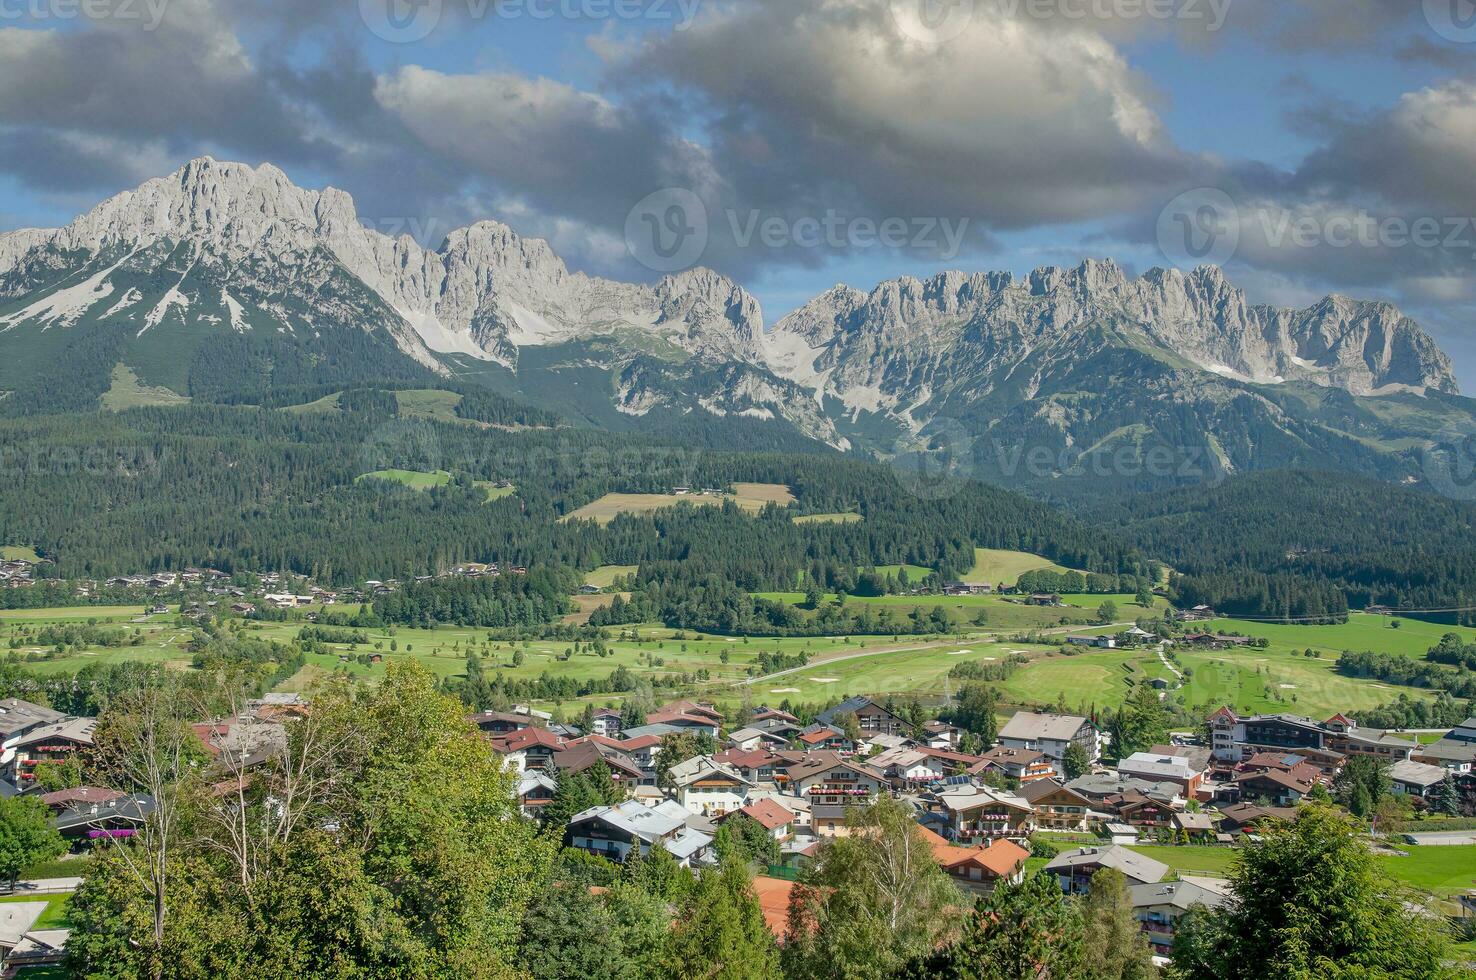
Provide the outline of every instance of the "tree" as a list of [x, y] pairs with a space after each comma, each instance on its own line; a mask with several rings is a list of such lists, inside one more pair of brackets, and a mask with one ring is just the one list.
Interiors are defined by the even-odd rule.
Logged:
[[1116, 603], [1112, 600], [1108, 599], [1103, 601], [1099, 606], [1097, 612], [1097, 619], [1100, 624], [1110, 624], [1115, 620], [1118, 614], [1118, 609]]
[[777, 865], [781, 857], [779, 842], [757, 821], [742, 812], [726, 818], [718, 829], [714, 843], [715, 848], [721, 860], [733, 859], [762, 866]]
[[1153, 594], [1146, 585], [1139, 587], [1135, 597], [1136, 604], [1143, 608], [1151, 608], [1153, 604]]
[[1141, 930], [1123, 873], [1111, 868], [1098, 870], [1092, 877], [1089, 892], [1082, 904], [1081, 912], [1084, 921], [1083, 946], [1094, 953], [1084, 965], [1083, 980], [1147, 980], [1157, 975], [1152, 960], [1152, 951]]
[[672, 931], [670, 964], [672, 976], [707, 980], [777, 980], [780, 976], [777, 948], [752, 889], [752, 882], [743, 862], [729, 860], [717, 868], [705, 870], [698, 877], [696, 886], [686, 900]]
[[1450, 815], [1460, 815], [1460, 794], [1452, 774], [1448, 774], [1445, 778], [1434, 787], [1429, 800], [1430, 808], [1435, 812]]
[[958, 905], [959, 893], [937, 865], [930, 845], [906, 804], [883, 796], [870, 807], [853, 809], [847, 814], [845, 835], [827, 839], [792, 896], [784, 953], [788, 975], [818, 978], [859, 978], [889, 975], [909, 961], [934, 949], [950, 927], [950, 909]]
[[1091, 769], [1091, 761], [1084, 747], [1076, 742], [1071, 742], [1063, 752], [1062, 766], [1065, 777], [1069, 781], [1086, 774]]
[[1332, 790], [1334, 798], [1356, 816], [1362, 818], [1372, 818], [1380, 803], [1393, 791], [1387, 765], [1372, 757], [1355, 755], [1348, 759], [1333, 781]]
[[1442, 964], [1448, 944], [1440, 924], [1406, 908], [1401, 894], [1379, 869], [1353, 821], [1334, 808], [1316, 803], [1302, 806], [1297, 821], [1264, 829], [1262, 840], [1245, 847], [1231, 877], [1232, 902], [1213, 914], [1213, 921], [1197, 931], [1182, 960], [1176, 945], [1175, 972], [1218, 980], [1259, 980], [1266, 977], [1307, 978], [1439, 978], [1451, 976]]
[[[1081, 977], [1084, 961], [1082, 917], [1076, 905], [1066, 899], [1054, 875], [1041, 871], [1019, 883], [1001, 882], [969, 918], [958, 942], [912, 964], [906, 975], [909, 980], [1074, 980]], [[1092, 958], [1102, 957], [1104, 950], [1091, 949]]]
[[17, 880], [25, 869], [35, 863], [52, 859], [65, 852], [66, 846], [60, 835], [50, 824], [48, 810], [38, 799], [27, 797], [0, 798], [0, 876], [8, 880], [13, 892]]
[[697, 738], [692, 732], [682, 731], [663, 735], [654, 763], [654, 769], [658, 786], [667, 789], [673, 788], [670, 779], [670, 769], [702, 754], [699, 747]]
[[957, 704], [951, 716], [953, 723], [966, 731], [974, 733], [986, 747], [992, 746], [998, 738], [998, 719], [999, 695], [995, 689], [983, 683], [970, 682], [963, 685], [955, 696]]

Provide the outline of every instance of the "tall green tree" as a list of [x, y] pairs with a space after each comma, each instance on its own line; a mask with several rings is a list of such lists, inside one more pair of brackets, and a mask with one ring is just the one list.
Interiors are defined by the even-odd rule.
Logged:
[[1451, 975], [1443, 964], [1448, 940], [1441, 924], [1406, 908], [1399, 890], [1380, 872], [1355, 823], [1335, 808], [1313, 803], [1302, 807], [1297, 821], [1267, 829], [1261, 841], [1246, 847], [1230, 878], [1234, 901], [1213, 915], [1214, 923], [1202, 929], [1193, 947], [1175, 955], [1175, 971], [1213, 980], [1288, 980], [1389, 978], [1393, 980], [1433, 980]]
[[684, 902], [673, 928], [669, 972], [676, 977], [706, 980], [776, 980], [780, 977], [778, 949], [753, 891], [747, 868], [742, 862], [729, 860], [717, 868], [704, 870], [698, 877], [696, 886]]
[[8, 879], [12, 892], [22, 872], [30, 865], [57, 857], [66, 851], [66, 845], [61, 836], [51, 825], [47, 808], [37, 798], [16, 796], [0, 799], [0, 878]]
[[961, 728], [978, 736], [984, 746], [990, 747], [997, 741], [999, 728], [997, 715], [1000, 701], [997, 690], [984, 683], [970, 682], [963, 685], [955, 695], [956, 705], [951, 716], [952, 722]]
[[785, 959], [788, 976], [848, 980], [887, 975], [937, 946], [953, 924], [961, 895], [935, 862], [932, 849], [906, 804], [884, 796], [870, 807], [853, 809], [846, 818], [846, 834], [827, 840], [795, 892], [786, 933]]
[[1098, 871], [1092, 876], [1090, 890], [1080, 906], [1084, 923], [1083, 946], [1093, 952], [1083, 963], [1082, 980], [1148, 980], [1158, 974], [1152, 960], [1152, 952], [1135, 914], [1124, 874], [1114, 869], [1106, 868]]
[[1055, 875], [1039, 872], [1019, 883], [1002, 883], [973, 911], [958, 942], [914, 960], [904, 975], [910, 980], [1074, 980], [1084, 977], [1085, 960], [1103, 955], [1102, 949], [1084, 950], [1082, 918], [1078, 907], [1064, 896]]
[[1087, 773], [1091, 766], [1091, 761], [1084, 747], [1073, 741], [1063, 752], [1062, 766], [1066, 780], [1073, 780]]

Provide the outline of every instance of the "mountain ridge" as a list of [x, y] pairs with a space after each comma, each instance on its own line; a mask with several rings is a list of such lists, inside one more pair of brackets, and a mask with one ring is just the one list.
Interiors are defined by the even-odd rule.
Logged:
[[[1449, 360], [1419, 325], [1389, 304], [1331, 296], [1300, 310], [1251, 304], [1219, 268], [1155, 269], [1131, 278], [1110, 258], [1028, 273], [943, 271], [925, 279], [898, 276], [864, 291], [839, 283], [766, 328], [760, 300], [725, 275], [698, 267], [643, 285], [571, 271], [548, 243], [490, 219], [452, 230], [435, 249], [364, 226], [347, 192], [302, 189], [274, 165], [251, 166], [203, 158], [109, 198], [63, 227], [0, 233], [0, 342], [16, 350], [11, 377], [0, 364], [0, 385], [31, 399], [19, 372], [54, 370], [59, 360], [90, 357], [100, 378], [112, 357], [144, 364], [146, 381], [189, 395], [241, 399], [283, 385], [372, 383], [376, 374], [471, 377], [554, 406], [591, 382], [604, 391], [578, 393], [586, 419], [605, 425], [692, 413], [773, 421], [836, 448], [886, 456], [950, 428], [1018, 447], [1039, 444], [1072, 452], [1200, 446], [1228, 472], [1259, 467], [1258, 452], [1285, 462], [1369, 469], [1360, 440], [1397, 457], [1400, 444], [1431, 433], [1405, 424], [1408, 398], [1429, 400], [1436, 423], [1466, 418]], [[222, 369], [225, 349], [245, 367]], [[1385, 475], [1408, 476], [1407, 459]]]

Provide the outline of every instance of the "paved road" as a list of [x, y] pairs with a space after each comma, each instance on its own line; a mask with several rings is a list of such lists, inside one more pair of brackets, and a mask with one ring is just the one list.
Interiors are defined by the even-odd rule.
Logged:
[[[741, 684], [752, 685], [799, 672], [828, 666], [852, 660], [898, 652], [923, 651], [948, 647], [958, 648], [972, 641], [951, 639], [943, 642], [895, 645], [865, 650], [811, 662], [803, 666], [790, 668], [763, 676], [744, 679]], [[1105, 628], [1100, 626], [1072, 626], [1035, 631], [1039, 635], [1056, 635]], [[974, 636], [1000, 642], [1000, 634], [982, 633]], [[1106, 628], [1130, 628], [1135, 622], [1106, 624]]]
[[[1476, 844], [1476, 831], [1445, 831], [1441, 832], [1422, 832], [1409, 834], [1420, 846], [1452, 846]], [[1401, 837], [1405, 835], [1395, 835]]]
[[8, 894], [14, 896], [57, 894], [74, 892], [84, 880], [80, 877], [55, 878], [26, 880], [18, 881], [14, 891]]

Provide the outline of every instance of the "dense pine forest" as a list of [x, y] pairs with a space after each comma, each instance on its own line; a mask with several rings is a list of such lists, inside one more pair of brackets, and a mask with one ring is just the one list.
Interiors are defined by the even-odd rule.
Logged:
[[[692, 628], [777, 634], [926, 631], [930, 624], [858, 610], [826, 610], [822, 617], [748, 595], [805, 588], [805, 584], [860, 596], [876, 590], [865, 569], [906, 563], [936, 570], [932, 585], [967, 574], [976, 546], [1032, 552], [1088, 575], [1030, 583], [1048, 591], [1134, 591], [1159, 581], [1159, 561], [1172, 568], [1173, 599], [1250, 617], [1327, 621], [1373, 603], [1405, 609], [1454, 609], [1476, 604], [1476, 555], [1469, 546], [1476, 506], [1344, 475], [1290, 471], [1246, 475], [1214, 486], [1100, 502], [1071, 516], [1026, 497], [972, 481], [918, 495], [888, 467], [835, 453], [771, 428], [703, 419], [669, 420], [653, 432], [620, 434], [572, 427], [546, 412], [480, 389], [466, 389], [448, 415], [407, 412], [397, 394], [407, 383], [340, 392], [300, 388], [326, 407], [195, 405], [101, 413], [25, 416], [0, 421], [0, 543], [30, 545], [53, 560], [45, 575], [73, 580], [207, 565], [228, 572], [292, 571], [331, 584], [434, 575], [469, 561], [547, 567], [564, 577], [605, 564], [641, 566], [631, 607], [601, 614], [613, 624], [645, 616]], [[730, 503], [618, 516], [605, 526], [565, 518], [606, 493], [664, 493], [676, 486], [727, 486], [737, 481], [786, 484], [798, 499], [794, 508], [747, 512]], [[564, 611], [551, 603], [454, 618], [503, 625], [548, 622]], [[392, 469], [447, 473], [449, 482], [423, 491], [364, 475]], [[860, 515], [851, 523], [795, 523], [793, 513]], [[510, 482], [517, 492], [489, 500], [486, 486]]]
[[[1204, 603], [1222, 611], [1251, 616], [1313, 618], [1377, 604], [1400, 609], [1458, 609], [1476, 605], [1476, 549], [1471, 548], [1476, 521], [1476, 505], [1344, 474], [1276, 470], [1237, 477], [1218, 485], [1099, 502], [1083, 516], [1101, 525], [1119, 527], [1126, 540], [1178, 570], [1175, 587], [1188, 605]], [[1452, 613], [1450, 618], [1471, 621], [1470, 613]]]

